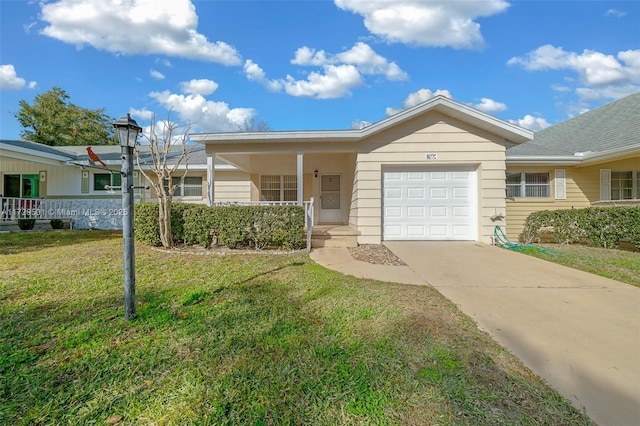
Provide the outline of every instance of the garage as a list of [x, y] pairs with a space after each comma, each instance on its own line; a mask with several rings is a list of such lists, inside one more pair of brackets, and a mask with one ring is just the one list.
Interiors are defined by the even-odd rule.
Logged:
[[388, 241], [393, 240], [477, 240], [477, 173], [475, 169], [460, 167], [458, 168], [434, 169], [388, 170], [383, 171], [383, 239]]

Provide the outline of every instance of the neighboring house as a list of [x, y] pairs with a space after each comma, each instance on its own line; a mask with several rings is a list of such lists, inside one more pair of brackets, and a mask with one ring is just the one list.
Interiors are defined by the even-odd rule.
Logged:
[[336, 224], [348, 226], [356, 231], [359, 243], [377, 244], [385, 240], [465, 240], [491, 242], [495, 224], [505, 226], [503, 219], [506, 213], [505, 190], [506, 149], [532, 139], [534, 133], [442, 96], [438, 96], [419, 105], [360, 130], [190, 134], [191, 140], [206, 145], [208, 182], [217, 182], [209, 188], [209, 204], [228, 199], [228, 194], [219, 194], [217, 181], [226, 179], [212, 167], [216, 158], [234, 166], [238, 172], [235, 178], [246, 185], [246, 189], [236, 196], [256, 202], [267, 201], [307, 202], [313, 197], [314, 224]]
[[567, 120], [536, 133], [534, 140], [508, 149], [506, 154], [507, 168], [507, 199], [506, 230], [509, 238], [515, 240], [520, 237], [526, 217], [532, 212], [542, 210], [580, 208], [603, 205], [640, 205], [640, 96], [639, 92]]
[[[41, 218], [59, 217], [73, 220], [76, 228], [120, 229], [122, 220], [118, 213], [122, 206], [122, 197], [120, 189], [121, 146], [91, 146], [92, 151], [99, 157], [100, 162], [90, 161], [86, 146], [59, 146], [53, 147], [27, 141], [0, 140], [0, 180], [1, 218], [5, 223], [20, 216], [31, 215]], [[202, 145], [190, 145], [193, 149], [188, 165], [188, 174], [174, 195], [175, 201], [206, 203], [207, 186], [206, 179], [206, 159]], [[221, 179], [217, 189], [220, 194], [238, 189], [235, 184], [225, 185], [224, 180], [234, 181], [235, 168], [219, 161], [214, 165]], [[135, 201], [147, 201], [157, 199], [153, 190], [135, 189]], [[146, 186], [134, 159], [134, 181], [136, 186]], [[142, 160], [149, 160], [148, 147], [140, 145]], [[238, 193], [244, 190], [241, 182]], [[178, 173], [185, 169], [182, 165]], [[170, 158], [176, 158], [178, 152]]]

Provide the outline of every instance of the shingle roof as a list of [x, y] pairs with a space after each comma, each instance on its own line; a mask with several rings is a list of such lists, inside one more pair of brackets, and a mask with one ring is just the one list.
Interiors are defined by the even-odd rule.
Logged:
[[8, 145], [12, 146], [21, 150], [29, 150], [51, 155], [66, 157], [70, 160], [75, 159], [75, 155], [69, 153], [62, 150], [46, 145], [29, 141], [21, 140], [0, 140], [0, 144]]
[[640, 92], [633, 94], [580, 115], [535, 133], [533, 140], [508, 149], [507, 158], [526, 156], [572, 156], [578, 153], [595, 153], [621, 149], [635, 145], [640, 145]]
[[[62, 161], [76, 162], [80, 164], [88, 164], [87, 146], [50, 146], [29, 141], [19, 140], [0, 140], [0, 148], [3, 145], [8, 145], [20, 151], [25, 152], [29, 150], [48, 155], [53, 155], [62, 157], [58, 159]], [[101, 160], [111, 164], [120, 164], [121, 160], [121, 147], [118, 145], [93, 145], [92, 150], [98, 155]], [[200, 144], [189, 144], [187, 149], [192, 149], [189, 159], [189, 165], [207, 165], [205, 146]], [[181, 152], [181, 144], [172, 146], [171, 152], [168, 158], [170, 163], [172, 159], [177, 159]], [[148, 145], [140, 145], [139, 148], [142, 154], [142, 159], [148, 159], [149, 148]], [[228, 164], [216, 157], [215, 164], [220, 166]]]

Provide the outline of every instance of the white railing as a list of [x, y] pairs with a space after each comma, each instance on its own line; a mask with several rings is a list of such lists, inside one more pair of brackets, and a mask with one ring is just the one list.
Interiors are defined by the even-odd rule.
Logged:
[[45, 199], [36, 199], [9, 197], [0, 197], [0, 220], [15, 220], [23, 218], [38, 219], [61, 219], [70, 218], [74, 215], [71, 206], [71, 201], [67, 200]]
[[[311, 239], [314, 221], [314, 199], [312, 196], [309, 201], [303, 201], [303, 205], [305, 216], [305, 223], [307, 251], [310, 251], [311, 247]], [[233, 206], [270, 205], [277, 206], [298, 205], [297, 201], [247, 201], [245, 202], [217, 202], [213, 203], [213, 206]]]

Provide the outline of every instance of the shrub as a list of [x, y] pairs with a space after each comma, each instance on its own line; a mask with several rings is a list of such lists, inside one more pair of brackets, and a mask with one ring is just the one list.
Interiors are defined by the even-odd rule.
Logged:
[[145, 244], [153, 246], [157, 246], [161, 245], [159, 233], [158, 214], [158, 204], [153, 202], [144, 202], [134, 204], [134, 235], [136, 240]]
[[558, 243], [586, 242], [592, 245], [602, 247], [615, 247], [620, 239], [628, 238], [636, 245], [640, 245], [640, 206], [626, 207], [620, 206], [616, 207], [594, 207], [582, 209], [576, 209], [545, 211], [534, 212], [526, 219], [523, 233], [526, 244], [538, 240], [542, 230], [549, 227]]
[[22, 218], [17, 220], [17, 223], [20, 230], [31, 230], [35, 227], [36, 219], [28, 218]]
[[51, 219], [50, 221], [50, 225], [52, 228], [53, 229], [63, 229], [64, 224], [62, 219]]
[[[149, 245], [158, 246], [162, 244], [160, 239], [158, 218], [159, 212], [159, 206], [157, 202], [144, 202], [135, 204], [134, 219], [135, 240]], [[178, 244], [184, 242], [184, 223], [183, 214], [191, 205], [183, 203], [172, 203], [171, 210], [171, 220], [172, 234], [174, 242]]]
[[[256, 249], [274, 248], [291, 250], [305, 248], [304, 232], [304, 209], [298, 206], [218, 206], [212, 207], [196, 204], [174, 203], [172, 207], [172, 225], [173, 239], [175, 243], [196, 244], [208, 248], [215, 244], [232, 248], [243, 247], [252, 247]], [[157, 203], [141, 203], [136, 205], [134, 223], [136, 240], [151, 245], [160, 245], [159, 230], [157, 219], [158, 209]]]

